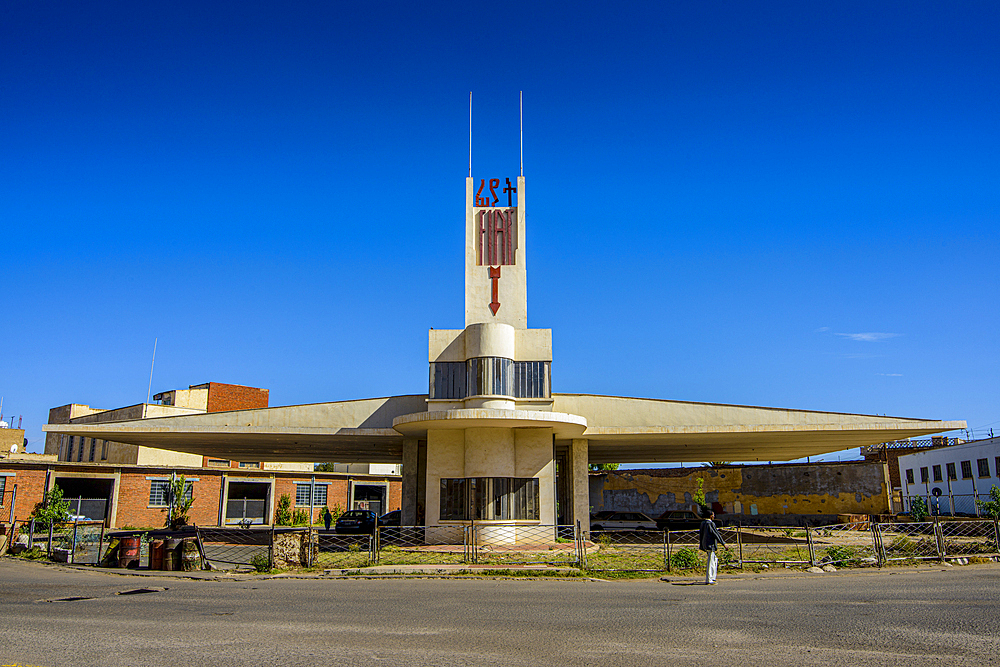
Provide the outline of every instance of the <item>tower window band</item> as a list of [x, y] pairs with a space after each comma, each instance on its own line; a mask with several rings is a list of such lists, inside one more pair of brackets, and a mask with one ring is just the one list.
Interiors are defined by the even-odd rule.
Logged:
[[434, 362], [430, 364], [430, 399], [462, 399], [469, 396], [484, 395], [509, 396], [515, 398], [551, 398], [551, 361], [515, 361], [500, 357], [480, 357], [461, 362]]

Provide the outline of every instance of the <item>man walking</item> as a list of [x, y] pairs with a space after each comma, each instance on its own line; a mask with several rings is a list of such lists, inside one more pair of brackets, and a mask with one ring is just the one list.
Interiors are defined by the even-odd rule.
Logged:
[[706, 585], [712, 585], [716, 584], [717, 569], [718, 565], [717, 549], [717, 545], [720, 544], [725, 547], [725, 543], [714, 522], [715, 514], [713, 510], [709, 509], [706, 516], [702, 522], [699, 529], [700, 537], [699, 548], [707, 553]]

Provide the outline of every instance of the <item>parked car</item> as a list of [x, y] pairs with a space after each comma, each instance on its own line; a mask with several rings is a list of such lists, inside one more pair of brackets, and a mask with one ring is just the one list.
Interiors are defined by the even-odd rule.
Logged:
[[379, 526], [401, 526], [401, 510], [393, 510], [379, 517], [378, 522]]
[[[702, 521], [700, 515], [695, 512], [688, 510], [668, 510], [659, 516], [656, 520], [657, 529], [662, 530], [698, 530]], [[722, 522], [715, 520], [714, 522], [718, 527], [722, 527]]]
[[637, 530], [656, 530], [656, 523], [653, 519], [642, 513], [636, 512], [612, 512], [608, 517], [591, 522], [591, 531], [614, 531]]
[[616, 513], [613, 511], [604, 510], [590, 515], [591, 522], [606, 519]]
[[378, 521], [378, 517], [374, 511], [368, 510], [351, 510], [342, 514], [337, 520], [335, 527], [335, 532], [343, 534], [362, 534], [375, 532], [374, 531]]

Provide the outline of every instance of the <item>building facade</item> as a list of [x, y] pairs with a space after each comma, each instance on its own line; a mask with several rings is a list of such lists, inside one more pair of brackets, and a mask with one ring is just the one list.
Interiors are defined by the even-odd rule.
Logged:
[[37, 503], [42, 501], [46, 491], [58, 486], [70, 504], [71, 515], [80, 519], [103, 520], [109, 528], [135, 527], [140, 528], [163, 527], [166, 518], [167, 489], [172, 477], [183, 475], [189, 492], [194, 501], [189, 514], [191, 522], [201, 525], [273, 524], [277, 500], [283, 495], [289, 495], [292, 510], [312, 511], [313, 522], [322, 522], [322, 510], [370, 509], [379, 514], [401, 508], [401, 478], [395, 475], [325, 473], [305, 474], [296, 471], [223, 469], [218, 468], [144, 465], [114, 465], [9, 459], [0, 461], [0, 518], [5, 521], [27, 519]]
[[900, 456], [898, 460], [898, 470], [902, 483], [904, 510], [908, 512], [914, 498], [922, 498], [931, 513], [974, 516], [979, 514], [976, 500], [988, 500], [993, 485], [1000, 487], [1000, 437], [987, 439], [935, 448]]

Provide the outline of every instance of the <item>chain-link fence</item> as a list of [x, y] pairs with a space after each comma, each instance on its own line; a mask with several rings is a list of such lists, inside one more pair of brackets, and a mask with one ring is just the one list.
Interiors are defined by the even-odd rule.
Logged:
[[1000, 529], [996, 520], [976, 520], [972, 521], [934, 521], [893, 524], [884, 523], [876, 525], [877, 543], [883, 561], [935, 559], [969, 556], [994, 557], [1000, 554]]
[[865, 521], [816, 527], [811, 530], [816, 565], [831, 564], [835, 566], [850, 567], [859, 567], [879, 565], [879, 554], [872, 524]]
[[898, 511], [905, 514], [910, 514], [915, 500], [923, 506], [923, 511], [930, 516], [953, 517], [973, 517], [980, 518], [984, 516], [980, 503], [990, 500], [989, 493], [957, 494], [943, 493], [938, 497], [929, 492], [925, 494], [902, 495], [902, 504]]
[[273, 537], [271, 528], [258, 529], [252, 528], [237, 528], [197, 527], [197, 533], [203, 556], [207, 561], [217, 564], [256, 566], [264, 567], [265, 562], [269, 568], [273, 564], [272, 543]]
[[541, 564], [560, 565], [577, 564], [580, 559], [580, 550], [574, 526], [542, 525], [474, 525], [469, 528], [465, 537], [471, 540], [471, 549], [472, 562], [480, 564], [494, 564], [500, 567], [507, 565]]
[[582, 550], [585, 568], [598, 571], [655, 571], [668, 569], [669, 557], [669, 549], [666, 532], [653, 530], [643, 531], [591, 531], [582, 541]]
[[380, 565], [425, 565], [458, 564], [472, 562], [473, 558], [472, 538], [469, 534], [470, 526], [448, 525], [431, 527], [421, 526], [395, 526], [379, 527], [376, 533], [377, 545], [375, 552], [376, 562]]
[[316, 533], [315, 544], [311, 561], [314, 566], [333, 568], [357, 568], [369, 566], [375, 562], [374, 547], [376, 537], [372, 534], [344, 534], [319, 529]]

